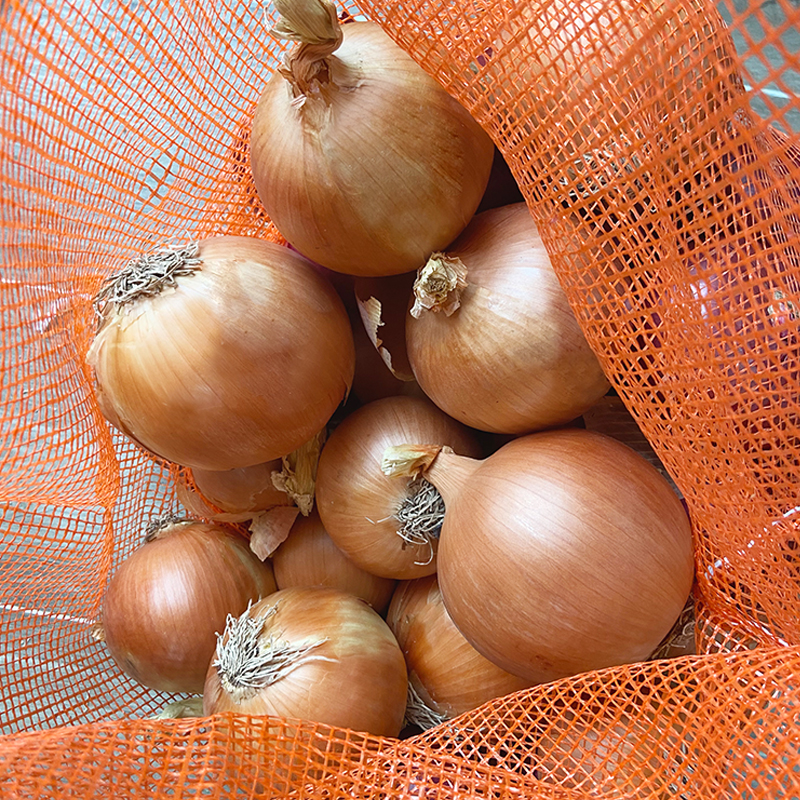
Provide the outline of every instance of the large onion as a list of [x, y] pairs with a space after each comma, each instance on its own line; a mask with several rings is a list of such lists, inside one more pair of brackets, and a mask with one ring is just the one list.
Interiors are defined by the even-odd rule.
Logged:
[[221, 471], [261, 463], [292, 452], [322, 429], [350, 387], [354, 365], [352, 333], [344, 307], [329, 283], [301, 256], [278, 244], [246, 237], [219, 236], [180, 250], [166, 250], [135, 262], [107, 284], [97, 299], [103, 318], [88, 357], [94, 368], [101, 410], [114, 425], [157, 455], [185, 466]]
[[124, 561], [109, 583], [103, 604], [102, 624], [105, 641], [112, 656], [123, 671], [146, 686], [163, 691], [201, 693], [216, 644], [216, 634], [224, 629], [227, 615], [240, 615], [249, 602], [271, 594], [276, 588], [271, 565], [260, 561], [249, 549], [246, 539], [216, 525], [189, 521], [170, 521], [152, 525], [144, 543]]
[[439, 520], [435, 519], [431, 525], [431, 512], [442, 503], [433, 487], [421, 480], [404, 477], [389, 478], [381, 473], [380, 465], [384, 450], [389, 446], [415, 441], [442, 443], [465, 455], [479, 456], [480, 449], [473, 435], [463, 426], [446, 415], [426, 399], [398, 396], [377, 400], [358, 409], [347, 417], [333, 432], [322, 451], [317, 474], [316, 495], [317, 508], [324, 527], [337, 546], [355, 563], [368, 572], [387, 578], [410, 579], [434, 573], [435, 569]]
[[396, 736], [401, 729], [406, 701], [407, 673], [401, 650], [386, 623], [365, 601], [326, 587], [284, 589], [255, 604], [237, 619], [230, 619], [209, 669], [204, 692], [204, 713], [209, 714], [232, 712], [308, 720], [379, 735]]
[[272, 556], [272, 562], [278, 589], [313, 586], [325, 586], [352, 594], [365, 600], [379, 613], [385, 612], [392, 597], [396, 584], [395, 580], [379, 577], [367, 572], [356, 565], [337, 547], [324, 528], [316, 509], [307, 517], [299, 517], [293, 525], [288, 537]]
[[483, 212], [475, 217], [460, 237], [443, 253], [436, 253], [421, 271], [415, 286], [416, 303], [406, 322], [408, 356], [416, 378], [426, 395], [449, 415], [470, 426], [491, 432], [520, 433], [556, 426], [576, 418], [607, 392], [609, 385], [574, 316], [526, 205], [521, 203]]
[[478, 653], [460, 632], [447, 613], [435, 574], [422, 578], [400, 583], [395, 591], [387, 615], [387, 620], [404, 654], [409, 673], [409, 702], [406, 712], [406, 721], [425, 729], [477, 707], [484, 703], [527, 687], [531, 683], [501, 669]]
[[389, 472], [406, 473], [434, 460], [424, 474], [443, 495], [446, 507], [438, 556], [438, 577], [447, 610], [462, 633], [477, 650], [500, 667], [533, 682], [543, 682], [599, 668], [646, 659], [671, 629], [689, 596], [693, 579], [693, 557], [690, 524], [680, 500], [657, 470], [623, 443], [579, 428], [531, 434], [512, 441], [481, 462], [432, 448], [399, 448], [384, 461]]
[[493, 157], [493, 143], [469, 113], [373, 22], [351, 22], [340, 26], [330, 0], [280, 0], [275, 4], [282, 17], [272, 34], [298, 43], [267, 83], [255, 113], [251, 141], [252, 172], [258, 194], [271, 219], [289, 242], [307, 257], [330, 269], [356, 275], [390, 275], [418, 269], [433, 251], [443, 248], [459, 234], [476, 210], [488, 181]]

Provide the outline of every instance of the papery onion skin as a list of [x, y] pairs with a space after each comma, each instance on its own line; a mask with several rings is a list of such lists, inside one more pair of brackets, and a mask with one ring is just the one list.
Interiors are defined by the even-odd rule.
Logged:
[[315, 509], [308, 517], [298, 517], [287, 539], [273, 555], [272, 562], [278, 589], [309, 586], [325, 586], [352, 594], [366, 601], [381, 615], [385, 612], [391, 600], [396, 584], [395, 580], [379, 577], [367, 572], [356, 565], [335, 545], [322, 524], [318, 513]]
[[467, 285], [461, 295], [461, 306], [449, 315], [442, 311], [424, 310], [417, 317], [406, 315], [406, 336], [408, 356], [416, 378], [426, 395], [449, 415], [474, 428], [497, 433], [524, 433], [557, 426], [575, 419], [608, 391], [609, 383], [582, 332], [556, 276], [536, 226], [524, 202], [486, 211], [474, 218], [460, 237], [447, 248], [446, 255], [460, 259], [466, 268]]
[[411, 478], [389, 478], [381, 472], [381, 459], [387, 446], [419, 441], [447, 444], [457, 452], [475, 457], [481, 455], [480, 447], [472, 433], [464, 426], [450, 418], [426, 399], [398, 396], [381, 399], [361, 407], [348, 416], [331, 435], [322, 451], [317, 475], [316, 503], [323, 525], [337, 546], [362, 569], [382, 577], [406, 580], [435, 573], [437, 541], [432, 542], [432, 553], [424, 546], [409, 546], [397, 533], [400, 524], [393, 516], [404, 499], [408, 496]]
[[429, 707], [449, 719], [499, 697], [530, 687], [530, 682], [504, 671], [478, 653], [464, 637], [450, 618], [444, 605], [436, 576], [432, 575], [398, 584], [388, 610], [386, 619], [405, 655], [410, 681], [419, 695]]
[[177, 278], [177, 286], [107, 311], [87, 357], [95, 372], [97, 397], [103, 414], [125, 433], [158, 456], [184, 466], [223, 471], [276, 459], [296, 449], [319, 431], [348, 392], [355, 366], [352, 333], [344, 307], [332, 287], [303, 257], [282, 246], [250, 237], [218, 236], [199, 242], [200, 269], [190, 276]]
[[658, 471], [628, 447], [608, 437], [578, 428], [520, 436], [480, 463], [441, 452], [426, 474], [442, 493], [447, 507], [439, 548], [438, 577], [446, 607], [457, 627], [479, 652], [505, 670], [537, 683], [614, 665], [645, 660], [670, 630], [691, 592], [694, 572], [691, 527], [681, 502]]
[[291, 244], [309, 258], [330, 269], [354, 275], [393, 275], [417, 269], [433, 251], [445, 247], [468, 223], [480, 201], [488, 181], [494, 150], [491, 140], [469, 113], [373, 22], [351, 22], [342, 26], [343, 44], [327, 59], [332, 83], [317, 84], [301, 105], [294, 104], [291, 85], [277, 72], [268, 82], [255, 111], [251, 141], [252, 172], [258, 194], [272, 221]]
[[[308, 720], [383, 736], [397, 736], [402, 726], [406, 700], [407, 675], [402, 653], [386, 623], [366, 602], [349, 594], [324, 587], [284, 589], [252, 606], [248, 614], [252, 619], [266, 619], [261, 642], [271, 635], [280, 641], [301, 645], [320, 643], [309, 652], [311, 660], [293, 669], [285, 676], [238, 703], [222, 684], [218, 668], [212, 664], [208, 671], [204, 692], [204, 713], [208, 715], [231, 712]], [[270, 610], [277, 607], [271, 618]]]
[[228, 614], [240, 615], [251, 600], [257, 600], [277, 591], [271, 564], [262, 562], [250, 551], [244, 538], [217, 525], [198, 522], [180, 522], [168, 526], [138, 548], [124, 561], [109, 583], [103, 603], [102, 622], [106, 643], [113, 658], [123, 671], [144, 685], [161, 691], [199, 693], [203, 691], [205, 676], [216, 646], [216, 633], [222, 632]]
[[272, 472], [281, 472], [282, 464], [280, 458], [263, 463], [229, 470], [205, 470], [198, 468], [192, 469], [192, 477], [197, 488], [204, 498], [226, 512], [234, 513], [263, 511], [276, 505], [290, 505], [291, 501], [286, 492], [276, 488], [272, 482]]

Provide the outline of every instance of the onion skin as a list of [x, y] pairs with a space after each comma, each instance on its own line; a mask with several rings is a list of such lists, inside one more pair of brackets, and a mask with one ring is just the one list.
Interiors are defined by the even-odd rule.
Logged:
[[537, 684], [595, 669], [646, 660], [678, 619], [691, 590], [694, 570], [690, 522], [679, 499], [656, 469], [626, 446], [606, 436], [578, 428], [533, 434], [513, 440], [481, 463], [442, 452], [425, 475], [441, 492], [447, 509], [440, 539], [438, 577], [447, 610], [462, 633], [480, 653], [505, 670]]
[[224, 631], [227, 614], [240, 615], [250, 601], [276, 592], [276, 586], [271, 565], [260, 561], [250, 550], [244, 538], [216, 525], [197, 522], [185, 522], [171, 525], [133, 552], [122, 564], [109, 583], [103, 605], [102, 621], [106, 644], [115, 661], [125, 673], [146, 686], [160, 691], [198, 693], [203, 691], [205, 676], [216, 646], [216, 633]]
[[121, 309], [109, 309], [87, 357], [95, 372], [97, 398], [104, 415], [122, 431], [160, 457], [188, 467], [215, 470], [245, 467], [278, 458], [298, 448], [323, 427], [350, 388], [354, 367], [352, 333], [344, 307], [330, 284], [301, 256], [280, 245], [248, 237], [220, 236], [199, 242], [200, 269], [157, 296], [136, 300]]
[[353, 563], [335, 544], [328, 534], [315, 510], [307, 517], [298, 517], [286, 540], [273, 555], [272, 562], [277, 585], [280, 590], [293, 587], [324, 586], [351, 594], [364, 600], [381, 615], [388, 609], [397, 581], [379, 577], [365, 571]]
[[489, 181], [494, 145], [472, 116], [373, 22], [351, 22], [341, 27], [343, 42], [327, 60], [331, 83], [317, 84], [301, 105], [292, 105], [293, 89], [280, 72], [272, 74], [255, 110], [251, 140], [252, 173], [259, 198], [282, 235], [301, 253], [329, 269], [354, 275], [391, 275], [418, 269], [433, 251], [446, 247], [470, 221]]
[[316, 504], [322, 523], [337, 546], [355, 563], [363, 569], [381, 577], [407, 580], [431, 574], [436, 570], [436, 541], [432, 543], [434, 556], [429, 563], [423, 563], [429, 555], [424, 547], [408, 546], [397, 533], [399, 523], [392, 516], [409, 493], [410, 477], [390, 478], [381, 473], [381, 460], [386, 447], [412, 441], [434, 442], [447, 445], [457, 452], [476, 457], [481, 454], [479, 445], [469, 430], [446, 415], [426, 399], [397, 396], [380, 399], [360, 408], [347, 417], [331, 435], [323, 448], [319, 463], [316, 487]]
[[263, 463], [229, 470], [205, 470], [196, 468], [191, 471], [195, 485], [204, 498], [226, 512], [232, 513], [259, 512], [277, 505], [291, 505], [291, 500], [286, 493], [273, 485], [271, 476], [273, 471], [281, 472], [282, 464], [280, 458]]
[[485, 703], [528, 687], [530, 683], [499, 668], [476, 651], [462, 635], [447, 613], [435, 574], [423, 578], [400, 583], [395, 591], [386, 618], [405, 656], [411, 682], [419, 695], [429, 707], [450, 719]]
[[407, 354], [420, 388], [446, 413], [469, 426], [494, 433], [525, 433], [561, 425], [575, 419], [608, 391], [610, 385], [585, 338], [555, 274], [539, 233], [525, 203], [518, 203], [478, 214], [458, 239], [446, 251], [447, 256], [460, 259], [466, 268], [467, 287], [462, 291], [460, 307], [449, 315], [441, 311], [423, 310], [418, 317], [406, 316]]
[[[223, 687], [217, 667], [212, 663], [208, 671], [204, 692], [204, 713], [208, 715], [229, 712], [308, 720], [384, 736], [397, 736], [402, 726], [406, 700], [407, 674], [402, 654], [393, 635], [384, 621], [367, 603], [351, 595], [328, 588], [285, 588], [251, 607], [249, 614], [253, 619], [266, 619], [261, 642], [269, 636], [294, 644], [303, 644], [325, 640], [311, 652], [325, 660], [312, 660], [296, 667], [280, 680], [258, 690], [254, 696], [239, 702]], [[277, 611], [270, 617], [265, 616], [277, 605]]]

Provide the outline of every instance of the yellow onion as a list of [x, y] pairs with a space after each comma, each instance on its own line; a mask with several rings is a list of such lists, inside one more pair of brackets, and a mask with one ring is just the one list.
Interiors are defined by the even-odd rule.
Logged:
[[420, 271], [414, 286], [415, 303], [405, 323], [408, 357], [420, 387], [446, 413], [471, 427], [498, 433], [523, 433], [561, 425], [577, 417], [607, 392], [609, 384], [594, 353], [586, 341], [555, 274], [540, 235], [525, 203], [519, 203], [484, 212], [476, 216], [457, 240], [443, 253], [436, 253]]
[[445, 608], [436, 575], [399, 583], [394, 593], [386, 618], [404, 654], [409, 675], [409, 701], [406, 712], [406, 722], [426, 729], [497, 698], [528, 687], [531, 683], [504, 671], [478, 653], [459, 631]]
[[352, 334], [345, 309], [332, 287], [303, 257], [277, 244], [248, 237], [218, 236], [182, 248], [166, 249], [135, 261], [107, 283], [96, 299], [102, 321], [87, 358], [94, 368], [99, 407], [112, 424], [158, 456], [184, 466], [213, 470], [224, 470], [255, 465], [291, 453], [322, 429], [349, 389], [355, 367]]
[[366, 601], [379, 613], [385, 612], [394, 592], [396, 581], [376, 576], [358, 567], [337, 547], [323, 526], [317, 511], [313, 510], [308, 517], [299, 517], [291, 528], [288, 537], [272, 556], [272, 562], [278, 589], [313, 586], [325, 586], [352, 594]]
[[239, 618], [230, 617], [208, 672], [204, 692], [204, 713], [208, 715], [229, 712], [308, 720], [378, 735], [396, 736], [401, 729], [406, 700], [407, 673], [401, 650], [384, 620], [363, 600], [328, 587], [283, 589], [248, 608]]
[[416, 270], [434, 250], [443, 248], [461, 232], [477, 208], [489, 178], [494, 151], [492, 142], [471, 115], [373, 22], [352, 21], [340, 26], [330, 0], [279, 0], [275, 4], [282, 17], [272, 34], [298, 43], [286, 56], [283, 67], [270, 77], [255, 111], [251, 139], [252, 173], [259, 198], [278, 229], [299, 252], [329, 269], [355, 275], [390, 275]]
[[250, 602], [273, 593], [276, 589], [271, 564], [260, 561], [250, 550], [244, 538], [217, 525], [191, 521], [169, 519], [151, 524], [144, 543], [124, 561], [109, 583], [103, 603], [102, 620], [104, 639], [112, 657], [124, 672], [150, 688], [172, 692], [201, 693], [215, 648], [217, 633], [223, 631], [228, 615], [240, 615]]
[[383, 468], [390, 474], [415, 474], [421, 470], [440, 492], [446, 506], [438, 553], [438, 578], [446, 608], [463, 635], [483, 655], [506, 671], [537, 683], [605, 667], [645, 660], [665, 637], [681, 613], [691, 590], [694, 572], [691, 527], [681, 502], [658, 471], [630, 448], [612, 438], [577, 428], [531, 434], [513, 440], [481, 462], [439, 448], [407, 446], [388, 451]]
[[481, 451], [472, 433], [425, 399], [396, 396], [373, 401], [351, 413], [331, 434], [320, 456], [316, 487], [316, 504], [323, 525], [337, 546], [356, 564], [366, 571], [385, 578], [410, 579], [435, 573], [442, 502], [435, 489], [424, 479], [404, 477], [388, 477], [381, 472], [381, 460], [386, 447], [412, 441], [432, 442], [447, 445], [457, 452], [477, 457]]

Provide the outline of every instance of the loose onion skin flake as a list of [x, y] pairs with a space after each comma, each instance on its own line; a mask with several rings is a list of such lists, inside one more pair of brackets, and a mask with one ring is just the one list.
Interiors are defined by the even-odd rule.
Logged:
[[562, 425], [578, 417], [608, 391], [609, 384], [598, 361], [587, 342], [557, 278], [537, 228], [524, 202], [486, 211], [474, 217], [460, 237], [442, 253], [436, 253], [420, 271], [414, 286], [415, 301], [410, 315], [406, 315], [406, 340], [408, 357], [419, 386], [445, 413], [474, 428], [497, 433], [524, 433]]
[[278, 229], [295, 248], [307, 257], [332, 270], [354, 275], [393, 275], [418, 269], [433, 251], [445, 247], [466, 226], [480, 202], [489, 179], [494, 151], [493, 142], [468, 112], [431, 77], [374, 22], [355, 21], [340, 25], [333, 4], [326, 0], [280, 0], [275, 4], [282, 18], [271, 34], [297, 43], [267, 83], [254, 115], [251, 142], [252, 173], [259, 198]]
[[288, 537], [273, 555], [272, 562], [278, 589], [312, 586], [325, 586], [352, 594], [366, 601], [381, 615], [386, 611], [396, 586], [396, 581], [371, 574], [354, 564], [336, 545], [328, 534], [315, 510], [307, 517], [299, 517], [293, 525]]
[[152, 524], [144, 543], [124, 561], [109, 583], [103, 605], [102, 624], [106, 645], [117, 664], [129, 675], [144, 685], [161, 691], [199, 693], [203, 691], [205, 676], [216, 646], [216, 634], [224, 629], [227, 616], [240, 614], [249, 603], [277, 591], [271, 564], [261, 562], [249, 549], [246, 539], [217, 525], [188, 521], [168, 521], [162, 526]]
[[229, 712], [308, 720], [378, 735], [397, 736], [401, 728], [406, 701], [407, 673], [401, 650], [386, 623], [364, 600], [327, 587], [284, 589], [254, 605], [237, 619], [230, 618], [208, 672], [204, 693], [204, 713], [213, 714]]
[[482, 452], [472, 432], [446, 415], [426, 399], [397, 396], [377, 400], [354, 411], [331, 434], [320, 457], [316, 486], [316, 501], [320, 519], [331, 538], [350, 559], [364, 570], [382, 577], [406, 580], [431, 574], [436, 570], [437, 537], [441, 520], [441, 499], [429, 483], [407, 477], [389, 478], [381, 472], [381, 462], [385, 448], [411, 441], [445, 444], [457, 452], [478, 457]]
[[459, 631], [445, 608], [436, 575], [399, 583], [394, 593], [386, 618], [404, 654], [409, 672], [409, 701], [406, 712], [406, 722], [426, 729], [497, 698], [528, 687], [530, 683], [501, 669], [478, 653]]
[[323, 428], [352, 385], [354, 352], [351, 328], [343, 304], [331, 286], [306, 259], [286, 247], [249, 237], [218, 236], [178, 249], [166, 249], [133, 262], [105, 285], [96, 302], [102, 321], [87, 358], [94, 369], [99, 407], [112, 424], [158, 456], [184, 466], [213, 470], [228, 470], [266, 462], [294, 451]]
[[609, 437], [577, 428], [537, 433], [515, 439], [481, 462], [435, 448], [396, 448], [388, 453], [383, 466], [391, 475], [422, 471], [441, 493], [446, 507], [438, 554], [438, 578], [446, 608], [461, 632], [480, 653], [503, 669], [536, 684], [600, 668], [646, 660], [678, 619], [690, 593], [694, 575], [691, 527], [681, 501], [657, 470], [627, 446]]

